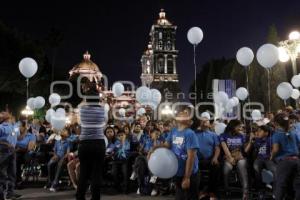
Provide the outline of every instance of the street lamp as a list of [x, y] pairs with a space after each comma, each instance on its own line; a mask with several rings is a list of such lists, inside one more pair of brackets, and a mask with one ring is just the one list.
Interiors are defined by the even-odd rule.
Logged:
[[290, 59], [291, 59], [292, 65], [293, 75], [296, 75], [297, 73], [297, 69], [296, 60], [300, 51], [300, 33], [297, 31], [293, 31], [289, 34], [289, 38], [290, 39], [279, 42], [279, 60], [282, 62], [286, 62]]
[[21, 111], [21, 114], [26, 116], [26, 118], [29, 116], [33, 115], [34, 113], [35, 112], [28, 107], [30, 106], [26, 106], [26, 108], [25, 109]]

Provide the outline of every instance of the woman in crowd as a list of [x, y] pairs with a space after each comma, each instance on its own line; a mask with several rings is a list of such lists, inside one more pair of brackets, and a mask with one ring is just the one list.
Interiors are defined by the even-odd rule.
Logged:
[[105, 154], [104, 128], [106, 124], [104, 106], [101, 106], [99, 100], [99, 85], [95, 82], [88, 80], [90, 79], [85, 78], [85, 81], [82, 85], [83, 92], [86, 96], [86, 102], [80, 107], [79, 111], [81, 124], [81, 132], [79, 138], [78, 154], [80, 162], [80, 175], [79, 182], [77, 190], [76, 199], [79, 200], [84, 200], [89, 180], [91, 185], [92, 200], [100, 200], [100, 191]]
[[294, 132], [290, 130], [290, 120], [288, 114], [283, 112], [278, 114], [274, 117], [275, 127], [276, 128], [274, 133], [272, 136], [272, 141], [273, 145], [271, 159], [273, 159], [277, 162], [276, 175], [276, 186], [275, 199], [280, 200], [284, 199], [290, 188], [294, 187], [294, 190], [296, 193], [295, 199], [300, 199], [300, 169], [299, 150], [299, 146], [300, 142], [298, 138]]
[[228, 124], [226, 128], [224, 133], [220, 135], [220, 140], [222, 149], [225, 155], [224, 158], [224, 164], [223, 168], [224, 182], [225, 189], [229, 196], [229, 175], [235, 166], [240, 176], [241, 182], [243, 189], [243, 200], [248, 199], [248, 191], [249, 193], [248, 181], [247, 162], [244, 156], [245, 148], [250, 149], [246, 147], [246, 142], [243, 125], [241, 121], [237, 120], [231, 120]]

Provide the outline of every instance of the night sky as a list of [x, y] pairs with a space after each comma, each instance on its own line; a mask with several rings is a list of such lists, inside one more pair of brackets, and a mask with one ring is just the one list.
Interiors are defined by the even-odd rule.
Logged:
[[149, 34], [151, 26], [158, 17], [159, 10], [164, 7], [168, 19], [178, 26], [176, 43], [179, 54], [177, 65], [182, 90], [187, 91], [193, 79], [192, 48], [186, 38], [186, 33], [191, 26], [200, 26], [204, 33], [204, 39], [197, 48], [197, 60], [200, 72], [201, 65], [213, 58], [219, 58], [223, 57], [229, 58], [234, 57], [237, 50], [243, 46], [250, 46], [255, 52], [265, 41], [269, 26], [274, 23], [282, 40], [287, 38], [290, 31], [296, 29], [300, 30], [300, 0], [277, 1], [257, 0], [244, 1], [240, 0], [235, 1], [225, 0], [214, 1], [210, 0], [177, 1], [173, 0], [158, 1], [154, 0], [124, 1], [99, 1], [96, 3], [84, 1], [77, 3], [73, 1], [63, 1], [68, 3], [49, 1], [40, 1], [36, 3], [28, 1], [23, 1], [24, 5], [20, 5], [19, 1], [10, 1], [10, 5], [0, 4], [0, 20], [9, 26], [29, 35], [34, 39], [44, 38], [52, 27], [58, 29], [64, 34], [64, 40], [58, 51], [55, 73], [59, 76], [67, 75], [67, 71], [74, 65], [81, 61], [84, 51], [89, 50], [92, 55], [92, 60], [99, 65], [101, 71], [108, 76], [110, 85], [117, 80], [131, 80], [140, 85], [140, 75], [141, 71], [140, 58], [149, 40]]

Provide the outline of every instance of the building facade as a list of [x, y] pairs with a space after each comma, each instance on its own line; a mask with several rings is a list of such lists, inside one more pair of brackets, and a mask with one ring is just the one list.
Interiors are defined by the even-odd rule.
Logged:
[[177, 60], [178, 52], [175, 45], [176, 41], [176, 32], [177, 26], [173, 25], [166, 17], [166, 13], [162, 9], [155, 24], [152, 25], [150, 32], [150, 41], [148, 45], [146, 50], [142, 56], [141, 61], [142, 68], [141, 81], [143, 85], [160, 90], [163, 96], [163, 100], [172, 101], [176, 101], [177, 94], [181, 92], [179, 85], [179, 81], [178, 77], [176, 61]]

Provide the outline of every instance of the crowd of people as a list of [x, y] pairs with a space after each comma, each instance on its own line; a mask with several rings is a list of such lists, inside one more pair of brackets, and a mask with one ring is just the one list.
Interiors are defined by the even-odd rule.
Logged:
[[[242, 199], [249, 199], [250, 190], [258, 191], [260, 199], [265, 199], [266, 184], [263, 182], [262, 171], [267, 169], [273, 176], [273, 182], [268, 186], [272, 188], [274, 198], [280, 200], [285, 198], [300, 199], [300, 162], [299, 158], [300, 132], [300, 112], [289, 107], [274, 114], [269, 113], [265, 119], [245, 124], [241, 120], [234, 119], [226, 122], [227, 126], [224, 132], [219, 135], [214, 132], [215, 122], [206, 117], [195, 120], [188, 119], [189, 111], [185, 109], [178, 113], [174, 119], [161, 121], [154, 121], [147, 115], [139, 116], [131, 125], [125, 121], [109, 121], [101, 127], [105, 137], [94, 137], [98, 134], [90, 135], [86, 128], [77, 123], [70, 124], [64, 129], [58, 132], [52, 130], [50, 124], [42, 120], [26, 121], [22, 120], [16, 121], [14, 117], [5, 111], [0, 113], [0, 200], [21, 198], [15, 192], [15, 188], [22, 187], [26, 175], [24, 171], [36, 161], [38, 165], [45, 162], [45, 170], [41, 170], [39, 176], [47, 177], [46, 189], [56, 193], [60, 186], [59, 181], [66, 170], [71, 184], [77, 192], [77, 199], [84, 199], [84, 194], [88, 187], [88, 180], [103, 174], [103, 180], [95, 180], [90, 189], [97, 198], [100, 194], [101, 183], [109, 181], [117, 193], [130, 193], [132, 183], [136, 183], [136, 194], [155, 196], [161, 194], [167, 194], [174, 190], [176, 200], [194, 200], [208, 197], [213, 200], [218, 198], [220, 194], [220, 188], [224, 188], [226, 195], [230, 196], [231, 174], [237, 174], [237, 178], [243, 192]], [[154, 176], [148, 168], [148, 159], [155, 150], [161, 147], [172, 149], [178, 160], [178, 173], [172, 178], [167, 180]], [[91, 152], [97, 152], [104, 158], [103, 160], [95, 158]], [[204, 184], [203, 173], [208, 175], [208, 179]], [[85, 112], [94, 112], [86, 108]], [[87, 138], [96, 140], [85, 140], [81, 138]], [[98, 123], [104, 123], [101, 119]]]

